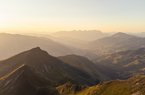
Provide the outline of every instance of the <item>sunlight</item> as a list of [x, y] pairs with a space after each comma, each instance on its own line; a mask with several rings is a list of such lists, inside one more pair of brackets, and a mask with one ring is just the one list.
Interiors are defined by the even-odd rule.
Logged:
[[11, 24], [13, 19], [10, 14], [5, 14], [1, 13], [0, 16], [0, 27], [5, 27], [5, 26], [10, 24], [10, 22]]
[[0, 13], [0, 21], [4, 21], [2, 22], [7, 21], [11, 18], [10, 15], [2, 13]]

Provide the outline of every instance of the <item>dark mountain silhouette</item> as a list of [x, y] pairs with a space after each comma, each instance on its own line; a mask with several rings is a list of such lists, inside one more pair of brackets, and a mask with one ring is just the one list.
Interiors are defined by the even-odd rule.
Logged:
[[91, 49], [97, 53], [100, 52], [100, 54], [112, 53], [125, 50], [132, 50], [140, 48], [145, 47], [145, 38], [138, 37], [124, 33], [118, 32], [120, 33], [117, 33], [111, 36], [107, 37], [105, 37], [101, 39], [94, 41], [93, 42], [89, 44], [90, 49]]
[[68, 82], [72, 82], [76, 84], [85, 85], [92, 85], [98, 83], [100, 80], [95, 79], [87, 73], [76, 68], [72, 66], [61, 61], [55, 57], [54, 57], [50, 55], [45, 51], [41, 50], [39, 47], [37, 47], [30, 50], [23, 52], [8, 59], [4, 60], [0, 62], [0, 94], [5, 95], [59, 95], [55, 87]]
[[27, 66], [34, 72], [46, 79], [48, 80], [55, 85], [56, 85], [67, 82], [68, 81], [75, 81], [76, 83], [89, 84], [93, 84], [98, 80], [93, 80], [88, 74], [77, 69], [73, 67], [68, 65], [69, 64], [64, 63], [58, 59], [50, 55], [45, 51], [42, 50], [38, 47], [25, 52], [19, 54], [6, 60], [0, 62], [0, 75], [1, 77], [8, 73], [12, 72], [15, 69], [23, 64]]

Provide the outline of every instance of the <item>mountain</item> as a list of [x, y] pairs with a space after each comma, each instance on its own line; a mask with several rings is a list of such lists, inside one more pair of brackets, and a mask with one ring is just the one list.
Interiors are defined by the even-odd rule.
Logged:
[[0, 95], [59, 95], [58, 91], [54, 88], [56, 87], [52, 87], [48, 80], [46, 80], [40, 76], [39, 76], [35, 73], [30, 70], [30, 68], [25, 65], [22, 65], [18, 67], [10, 73], [0, 78]]
[[69, 65], [78, 69], [89, 74], [93, 78], [96, 80], [98, 80], [98, 79], [102, 81], [109, 80], [117, 78], [119, 78], [113, 69], [108, 68], [100, 64], [96, 64], [91, 61], [88, 59], [82, 56], [74, 55], [68, 55], [66, 56], [62, 56], [58, 57], [59, 59], [65, 63], [69, 64]]
[[38, 47], [37, 47], [30, 50], [23, 52], [8, 59], [1, 61], [0, 62], [0, 94], [3, 95], [59, 95], [58, 92], [55, 87], [56, 87], [68, 82], [71, 82], [75, 84], [86, 85], [93, 85], [99, 82], [100, 81], [99, 79], [95, 79], [87, 73], [72, 66], [68, 64], [63, 62], [55, 57], [52, 56], [47, 53], [46, 51], [42, 50]]
[[44, 78], [48, 80], [53, 84], [56, 85], [60, 85], [58, 84], [64, 83], [68, 81], [71, 81], [82, 84], [86, 84], [88, 85], [96, 83], [96, 81], [100, 81], [98, 80], [93, 80], [93, 78], [86, 73], [79, 70], [61, 61], [55, 57], [54, 57], [50, 55], [45, 51], [42, 50], [38, 47], [37, 47], [19, 54], [8, 59], [0, 62], [0, 77], [1, 77], [11, 72], [15, 69], [24, 64], [24, 65], [28, 66], [31, 70]]
[[50, 53], [51, 55], [56, 56], [61, 56], [71, 54], [76, 54], [80, 55], [93, 56], [91, 55], [95, 56], [94, 54], [87, 52], [86, 51], [75, 48], [61, 44], [48, 38], [40, 37], [29, 36], [16, 34], [12, 34], [0, 33], [0, 48], [1, 46], [0, 50], [1, 54], [0, 55], [0, 59], [5, 59], [21, 52], [22, 51], [24, 51], [30, 49], [34, 47], [38, 47], [38, 46]]
[[136, 76], [135, 76], [126, 80], [118, 80], [106, 82], [99, 84], [95, 86], [89, 87], [85, 89], [74, 94], [67, 94], [70, 95], [145, 95], [145, 76], [143, 75], [138, 75]]
[[82, 41], [92, 41], [103, 37], [107, 35], [107, 34], [100, 32], [102, 31], [96, 30], [75, 30], [71, 31], [62, 31], [50, 34], [53, 36], [58, 37], [62, 37], [74, 39]]
[[115, 66], [112, 68], [120, 68], [127, 73], [132, 75], [133, 74], [140, 73], [144, 73], [145, 75], [145, 48], [139, 48], [141, 49], [131, 50], [123, 51], [111, 54], [109, 54], [105, 56], [104, 57], [100, 62], [102, 64]]
[[0, 51], [1, 53], [0, 58], [6, 58], [18, 53], [25, 50], [31, 49], [31, 48], [39, 46], [44, 49], [48, 51], [50, 54], [55, 55], [61, 55], [70, 54], [74, 52], [71, 49], [64, 45], [58, 43], [54, 41], [47, 38], [43, 38], [39, 37], [28, 36], [16, 34], [7, 34], [3, 33], [1, 34], [0, 35], [0, 48], [1, 46]]
[[140, 37], [145, 37], [145, 32], [138, 32], [140, 33], [136, 33], [132, 34]]
[[91, 50], [97, 53], [104, 54], [108, 53], [112, 53], [120, 51], [128, 50], [132, 50], [140, 48], [145, 47], [145, 38], [143, 38], [131, 35], [124, 33], [119, 32], [119, 33], [114, 34], [114, 35], [102, 38], [97, 40], [90, 43], [89, 46], [90, 50]]
[[94, 40], [107, 36], [109, 34], [102, 33], [101, 31], [95, 30], [75, 30], [73, 31], [62, 31], [50, 34], [52, 39], [60, 43], [64, 43], [63, 44], [71, 46], [82, 49], [85, 49], [87, 43]]

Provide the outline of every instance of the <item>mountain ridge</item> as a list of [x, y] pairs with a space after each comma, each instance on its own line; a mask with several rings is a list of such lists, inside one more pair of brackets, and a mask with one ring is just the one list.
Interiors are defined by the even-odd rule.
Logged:
[[114, 34], [110, 36], [99, 39], [94, 41], [90, 43], [89, 42], [89, 46], [88, 49], [92, 51], [100, 54], [103, 55], [111, 53], [113, 53], [121, 51], [130, 50], [134, 50], [136, 49], [145, 47], [145, 38], [143, 38], [132, 35], [124, 33], [117, 33], [115, 34]]

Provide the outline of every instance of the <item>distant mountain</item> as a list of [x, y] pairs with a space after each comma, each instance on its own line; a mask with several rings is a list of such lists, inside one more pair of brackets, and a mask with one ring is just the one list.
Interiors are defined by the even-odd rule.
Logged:
[[140, 37], [145, 37], [145, 32], [138, 32], [140, 33], [136, 32], [138, 33], [134, 33], [132, 34]]
[[[51, 55], [56, 56], [61, 56], [71, 54], [78, 54], [82, 55], [91, 56], [92, 54], [83, 50], [78, 49], [64, 45], [50, 39], [41, 37], [36, 37], [23, 35], [15, 34], [11, 34], [1, 33], [0, 36], [0, 59], [5, 59], [21, 52], [22, 51], [24, 51], [38, 46], [50, 53]], [[93, 55], [94, 57], [94, 54]]]
[[71, 81], [82, 84], [86, 84], [88, 85], [96, 83], [96, 82], [100, 80], [93, 80], [93, 78], [91, 78], [91, 76], [86, 73], [79, 70], [65, 63], [64, 63], [58, 59], [50, 55], [46, 52], [42, 50], [38, 47], [25, 52], [19, 54], [6, 60], [0, 62], [0, 77], [2, 77], [7, 74], [11, 72], [17, 68], [22, 65], [26, 65], [29, 68], [35, 73], [42, 77], [43, 78], [48, 80], [54, 85], [58, 85], [62, 83], [64, 83], [68, 81]]
[[134, 77], [133, 77], [127, 80], [118, 80], [107, 82], [102, 83], [98, 85], [91, 87], [89, 87], [81, 91], [77, 92], [74, 94], [67, 94], [70, 95], [145, 95], [145, 76], [143, 75], [139, 75]]
[[140, 48], [145, 47], [145, 38], [143, 38], [131, 35], [124, 33], [118, 32], [120, 33], [117, 33], [111, 36], [102, 38], [97, 40], [90, 43], [89, 46], [90, 50], [92, 50], [97, 53], [104, 54], [108, 53], [112, 53], [120, 51], [128, 50], [132, 50]]
[[133, 74], [140, 73], [144, 73], [145, 75], [145, 48], [139, 48], [141, 49], [133, 50], [129, 50], [115, 53], [107, 55], [100, 61], [101, 64], [110, 65], [114, 66], [114, 68], [122, 68], [123, 71], [126, 71], [124, 72], [132, 75]]
[[93, 63], [93, 62], [86, 58], [82, 56], [74, 55], [68, 55], [66, 56], [62, 56], [58, 57], [59, 59], [63, 61], [63, 62], [68, 64], [82, 71], [87, 73], [91, 76], [96, 80], [98, 80], [98, 79], [102, 81], [114, 79], [116, 78], [114, 77], [119, 78], [113, 69], [107, 68], [107, 65], [106, 67], [100, 64], [101, 65], [97, 64]]
[[100, 32], [102, 31], [96, 30], [76, 30], [72, 31], [62, 31], [51, 34], [53, 36], [58, 37], [62, 37], [74, 39], [82, 41], [90, 41], [98, 39], [103, 37], [107, 35], [107, 34]]
[[103, 37], [107, 36], [109, 34], [102, 33], [101, 31], [95, 30], [75, 30], [73, 31], [62, 31], [50, 34], [52, 36], [51, 38], [56, 41], [64, 44], [78, 48], [85, 49], [86, 46], [85, 45], [90, 41], [96, 40]]

